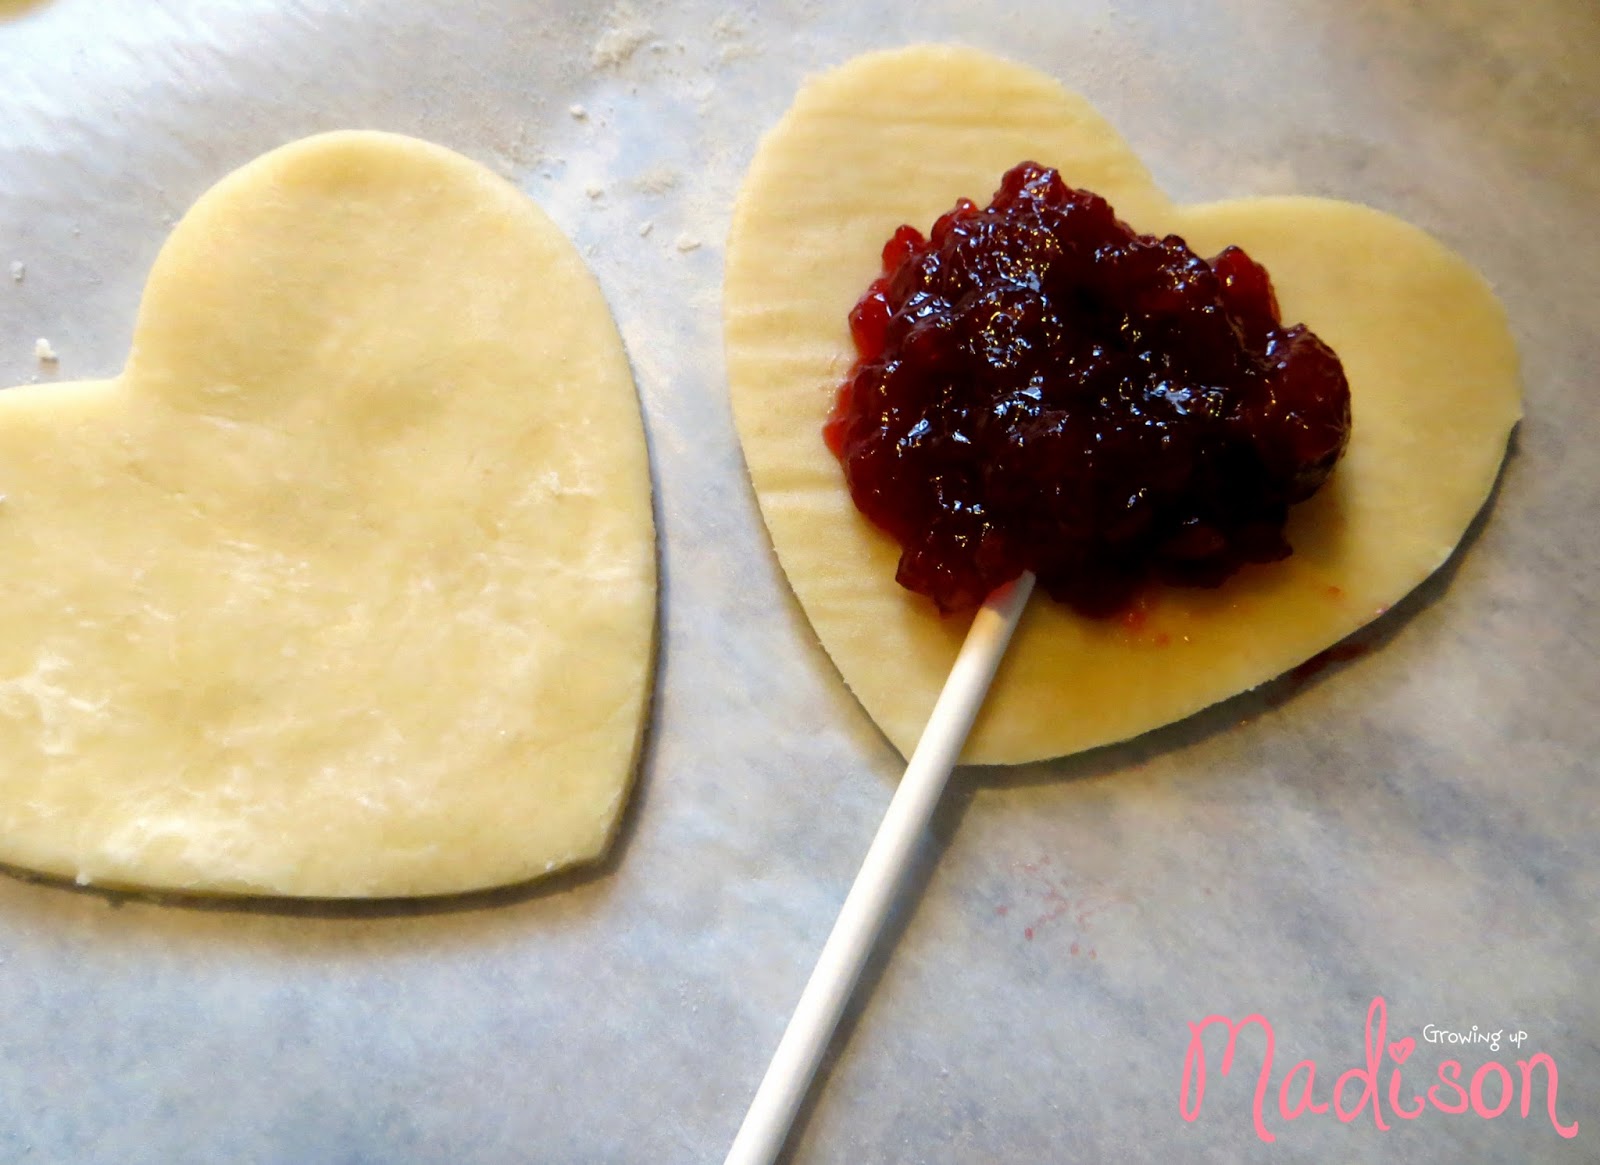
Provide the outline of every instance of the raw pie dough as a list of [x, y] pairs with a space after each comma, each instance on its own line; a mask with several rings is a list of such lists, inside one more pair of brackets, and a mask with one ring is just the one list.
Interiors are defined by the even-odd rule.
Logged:
[[963, 756], [969, 762], [1018, 764], [1129, 738], [1262, 683], [1335, 643], [1389, 607], [1445, 561], [1491, 488], [1520, 408], [1516, 354], [1502, 311], [1481, 277], [1456, 255], [1402, 221], [1354, 204], [1309, 198], [1262, 198], [1191, 207], [1171, 205], [1115, 131], [1083, 100], [1039, 73], [967, 49], [919, 47], [865, 56], [808, 84], [758, 150], [736, 204], [728, 251], [725, 308], [727, 357], [736, 421], [761, 509], [787, 576], [821, 642], [866, 710], [903, 754], [914, 746], [967, 627], [894, 583], [898, 546], [857, 513], [819, 430], [853, 359], [846, 314], [879, 269], [879, 250], [901, 222], [925, 230], [962, 195], [986, 204], [1003, 171], [1026, 158], [1060, 168], [1067, 183], [1104, 194], [1122, 218], [1144, 232], [1181, 234], [1203, 256], [1237, 243], [1271, 271], [1286, 321], [1304, 321], [1340, 353], [1352, 388], [1354, 421], [1348, 456], [1316, 499], [1296, 509], [1288, 531], [1296, 554], [1282, 564], [1248, 569], [1219, 590], [1172, 589], [1155, 598], [1138, 625], [1084, 619], [1041, 597], [1031, 603]]
[[0, 393], [0, 557], [8, 574], [0, 615], [0, 861], [78, 880], [195, 891], [343, 897], [433, 895], [511, 883], [601, 855], [613, 832], [634, 770], [653, 658], [655, 540], [645, 444], [629, 366], [600, 290], [573, 247], [539, 208], [483, 168], [442, 148], [385, 134], [342, 133], [301, 140], [251, 163], [209, 191], [175, 229], [150, 274], [126, 371], [112, 381], [28, 385]]

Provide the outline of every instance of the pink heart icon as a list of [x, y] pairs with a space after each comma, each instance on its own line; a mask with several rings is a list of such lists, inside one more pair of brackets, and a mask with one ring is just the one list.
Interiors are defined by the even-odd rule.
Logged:
[[1413, 1038], [1407, 1037], [1389, 1045], [1389, 1054], [1396, 1064], [1403, 1064], [1415, 1048], [1415, 1042]]

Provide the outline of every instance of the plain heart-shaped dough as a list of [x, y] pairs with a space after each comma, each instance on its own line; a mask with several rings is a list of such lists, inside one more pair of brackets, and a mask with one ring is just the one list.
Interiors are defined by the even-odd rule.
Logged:
[[442, 894], [516, 882], [601, 855], [614, 831], [635, 765], [653, 659], [655, 567], [651, 494], [643, 431], [628, 362], [598, 286], [571, 244], [537, 206], [485, 169], [440, 147], [379, 133], [337, 133], [296, 142], [241, 168], [206, 194], [175, 229], [150, 274], [126, 371], [111, 381], [17, 387], [0, 395], [0, 552], [9, 577], [0, 613], [0, 861], [85, 881], [198, 891], [346, 897]]
[[879, 269], [879, 249], [902, 222], [926, 229], [962, 195], [984, 204], [1005, 170], [1026, 158], [1061, 170], [1068, 184], [1100, 192], [1138, 230], [1182, 235], [1203, 256], [1237, 243], [1271, 271], [1286, 321], [1304, 321], [1340, 353], [1351, 385], [1355, 423], [1347, 457], [1324, 490], [1294, 513], [1288, 533], [1296, 554], [1282, 564], [1246, 570], [1219, 590], [1171, 589], [1158, 594], [1138, 624], [1088, 620], [1040, 597], [1031, 602], [963, 756], [970, 763], [1015, 763], [1061, 755], [1137, 735], [1266, 681], [1340, 640], [1388, 608], [1445, 560], [1491, 488], [1520, 409], [1516, 354], [1502, 311], [1483, 280], [1464, 261], [1412, 226], [1360, 205], [1306, 198], [1255, 199], [1185, 208], [1170, 205], [1125, 143], [1084, 100], [1031, 70], [964, 48], [920, 47], [865, 56], [807, 84], [758, 150], [737, 200], [728, 249], [725, 306], [727, 360], [736, 421], [761, 510], [793, 590], [845, 681], [896, 747], [910, 753], [968, 626], [894, 583], [898, 546], [857, 513], [819, 431], [854, 357], [846, 315]]

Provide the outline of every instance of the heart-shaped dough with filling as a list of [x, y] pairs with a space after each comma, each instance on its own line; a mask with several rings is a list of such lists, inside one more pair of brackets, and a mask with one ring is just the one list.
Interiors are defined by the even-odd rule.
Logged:
[[0, 614], [0, 861], [82, 881], [209, 892], [346, 897], [443, 894], [511, 883], [601, 855], [613, 833], [635, 767], [652, 665], [655, 606], [654, 536], [646, 446], [628, 362], [598, 285], [567, 238], [530, 200], [476, 163], [425, 142], [365, 131], [306, 138], [246, 165], [205, 194], [172, 232], [149, 277], [126, 370], [112, 381], [29, 385], [0, 393], [0, 548], [9, 578]]
[[1263, 683], [1341, 639], [1386, 609], [1445, 561], [1491, 488], [1520, 409], [1516, 354], [1502, 311], [1479, 274], [1433, 239], [1399, 220], [1359, 205], [1311, 198], [1264, 198], [1188, 207], [1169, 204], [1126, 144], [1086, 102], [1038, 72], [968, 49], [917, 47], [865, 56], [807, 84], [759, 149], [738, 197], [729, 241], [724, 309], [727, 362], [737, 425], [759, 504], [788, 579], [824, 647], [868, 713], [904, 754], [914, 745], [967, 628], [967, 619], [947, 618], [893, 581], [900, 548], [856, 511], [820, 429], [855, 356], [846, 315], [878, 271], [880, 248], [902, 222], [925, 230], [962, 195], [984, 204], [1005, 170], [1024, 159], [1059, 168], [1068, 184], [1097, 191], [1137, 230], [1181, 235], [1203, 256], [1237, 243], [1272, 273], [1286, 322], [1303, 321], [1340, 353], [1351, 385], [1354, 419], [1348, 454], [1321, 493], [1295, 509], [1287, 532], [1296, 553], [1283, 563], [1246, 569], [1218, 590], [1166, 589], [1155, 596], [1139, 623], [1088, 620], [1040, 596], [1030, 604], [963, 755], [968, 762], [1018, 764], [1129, 738]]

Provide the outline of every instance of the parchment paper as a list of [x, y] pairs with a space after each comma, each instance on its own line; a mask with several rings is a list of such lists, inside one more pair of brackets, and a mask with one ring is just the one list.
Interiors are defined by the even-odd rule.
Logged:
[[[1297, 191], [1363, 200], [1417, 222], [1480, 265], [1504, 299], [1523, 349], [1528, 411], [1493, 505], [1444, 572], [1362, 637], [1367, 653], [1279, 683], [1123, 747], [1025, 769], [960, 771], [790, 1152], [802, 1162], [1600, 1161], [1600, 1042], [1596, 756], [1600, 262], [1600, 14], [1590, 0], [1355, 2], [1304, 0], [842, 3], [572, 5], [422, 2], [9, 0], [0, 19], [0, 382], [110, 375], [122, 365], [144, 273], [174, 219], [217, 177], [273, 146], [320, 129], [373, 126], [431, 138], [491, 165], [536, 198], [589, 254], [628, 341], [652, 441], [664, 580], [658, 690], [639, 786], [615, 855], [603, 868], [529, 888], [442, 904], [354, 906], [162, 902], [0, 876], [0, 1162], [692, 1162], [721, 1160], [891, 792], [901, 764], [839, 682], [784, 586], [744, 477], [723, 383], [718, 312], [722, 239], [742, 167], [805, 75], [868, 49], [924, 40], [960, 40], [1044, 68], [1093, 98], [1180, 199]], [[1280, 1115], [1278, 1085], [1297, 1060], [1315, 1060], [1319, 1104], [1339, 1074], [1365, 1063], [1363, 1023], [1376, 996], [1386, 1000], [1389, 1043], [1414, 1039], [1399, 1097], [1408, 1108], [1445, 1060], [1506, 1066], [1515, 1094], [1499, 1118], [1426, 1109], [1416, 1120]], [[1213, 1014], [1270, 1020], [1276, 1041], [1260, 1139], [1250, 1110], [1264, 1039], [1246, 1028], [1232, 1076], [1219, 1073], [1224, 1032], [1211, 1031], [1204, 1110], [1191, 1122], [1179, 1112], [1190, 1026]], [[1524, 1119], [1518, 1061], [1541, 1051], [1560, 1067], [1559, 1136], [1546, 1113], [1543, 1067]], [[1473, 1027], [1504, 1033], [1498, 1051], [1431, 1040]], [[33, 360], [39, 336], [61, 355], [58, 367]], [[1481, 1104], [1499, 1103], [1491, 1068]]]

